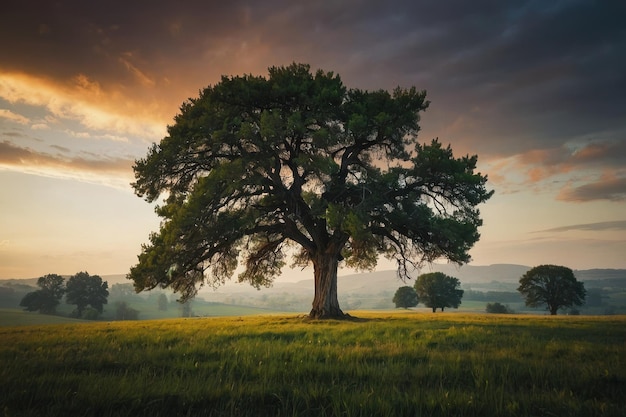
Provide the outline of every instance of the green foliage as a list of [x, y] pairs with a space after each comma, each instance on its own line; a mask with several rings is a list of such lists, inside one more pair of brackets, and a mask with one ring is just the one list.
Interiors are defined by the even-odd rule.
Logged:
[[441, 272], [433, 272], [418, 276], [414, 285], [417, 294], [420, 301], [435, 312], [438, 307], [443, 311], [448, 307], [457, 308], [461, 303], [461, 299], [463, 295], [464, 291], [460, 289], [460, 282], [457, 278], [451, 277]]
[[43, 314], [55, 314], [58, 305], [65, 292], [64, 281], [62, 276], [55, 274], [49, 274], [39, 278], [37, 284], [40, 288], [39, 290], [26, 294], [20, 302], [20, 306], [24, 307], [26, 311], [38, 311]]
[[[75, 317], [83, 317], [84, 310], [89, 306], [98, 313], [102, 313], [103, 309], [103, 305], [107, 303], [107, 298], [109, 294], [107, 281], [103, 282], [100, 276], [96, 275], [91, 276], [86, 272], [79, 272], [69, 278], [66, 285], [66, 303], [76, 305]], [[93, 317], [93, 312], [89, 314]]]
[[396, 307], [397, 308], [408, 308], [417, 306], [419, 300], [416, 292], [414, 288], [410, 286], [401, 286], [396, 292], [392, 300]]
[[626, 328], [624, 316], [600, 317], [499, 316], [454, 314], [431, 315], [411, 313], [361, 314], [361, 321], [312, 321], [293, 316], [264, 316], [211, 319], [174, 319], [158, 321], [94, 323], [0, 328], [0, 408], [5, 415], [32, 416], [90, 415], [111, 416], [226, 416], [293, 415], [313, 417], [334, 416], [434, 416], [501, 417], [551, 415], [578, 417], [621, 417], [626, 406], [626, 369], [622, 364]]
[[509, 307], [498, 302], [493, 302], [495, 303], [487, 303], [485, 311], [488, 313], [501, 314], [509, 314], [513, 313]]
[[86, 306], [79, 316], [77, 311], [75, 311], [76, 317], [86, 320], [96, 320], [98, 319], [101, 312], [96, 309], [92, 307], [87, 307]]
[[477, 230], [482, 223], [476, 206], [488, 200], [492, 193], [486, 190], [487, 177], [475, 172], [476, 156], [454, 157], [451, 149], [434, 140], [429, 144], [418, 144], [419, 113], [427, 108], [426, 93], [413, 88], [371, 92], [346, 88], [338, 75], [322, 71], [312, 72], [307, 64], [293, 64], [286, 67], [271, 67], [267, 78], [248, 75], [225, 77], [182, 105], [173, 125], [168, 127], [168, 135], [150, 149], [146, 157], [135, 162], [135, 192], [151, 202], [166, 194], [167, 198], [156, 212], [164, 219], [159, 232], [151, 235], [129, 275], [137, 290], [170, 287], [181, 294], [182, 301], [192, 298], [202, 285], [218, 286], [231, 278], [240, 262], [244, 270], [237, 278], [256, 287], [269, 286], [286, 263], [287, 253], [295, 253], [294, 264], [312, 263], [317, 273], [313, 317], [320, 317], [339, 310], [336, 293], [336, 259], [358, 269], [373, 269], [380, 253], [396, 261], [401, 275], [407, 277], [409, 267], [442, 258], [461, 263], [469, 261], [469, 250], [479, 238]]
[[546, 265], [541, 265], [533, 268], [520, 278], [518, 290], [525, 299], [526, 306], [537, 307], [544, 305], [551, 315], [556, 315], [558, 310], [565, 307], [580, 306], [584, 304], [586, 293], [583, 283], [576, 279], [572, 270], [564, 266]]
[[139, 311], [130, 307], [126, 302], [122, 301], [118, 301], [115, 305], [116, 309], [115, 320], [138, 320], [139, 316]]
[[125, 284], [113, 284], [109, 291], [109, 296], [112, 298], [117, 298], [122, 299], [131, 298], [136, 295], [133, 285], [129, 283]]
[[29, 312], [17, 309], [0, 308], [0, 327], [11, 326], [44, 325], [51, 324], [74, 323], [82, 323], [81, 319], [71, 318], [59, 315], [55, 315], [33, 314]]

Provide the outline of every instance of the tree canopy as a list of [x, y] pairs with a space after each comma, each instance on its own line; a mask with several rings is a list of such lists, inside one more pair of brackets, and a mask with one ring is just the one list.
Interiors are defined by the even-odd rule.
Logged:
[[416, 292], [414, 288], [410, 286], [401, 286], [395, 293], [392, 301], [395, 303], [396, 308], [406, 308], [414, 307], [418, 305], [418, 297]]
[[564, 307], [581, 306], [584, 302], [586, 294], [584, 284], [576, 279], [573, 271], [569, 268], [563, 266], [549, 265], [540, 265], [531, 269], [520, 278], [518, 290], [525, 299], [526, 305], [530, 307], [537, 307], [545, 305], [551, 315], [556, 315], [558, 310]]
[[460, 287], [460, 281], [456, 278], [447, 275], [441, 272], [433, 272], [418, 276], [414, 285], [417, 294], [420, 301], [426, 306], [431, 308], [434, 313], [438, 307], [442, 312], [446, 308], [457, 308], [461, 303], [461, 299], [464, 292]]
[[39, 290], [26, 294], [19, 304], [23, 307], [28, 311], [38, 311], [44, 314], [55, 314], [58, 305], [65, 292], [64, 279], [62, 276], [55, 274], [49, 274], [38, 278], [37, 284], [40, 288]]
[[375, 268], [379, 253], [397, 262], [399, 276], [408, 278], [411, 268], [442, 258], [461, 264], [470, 260], [469, 249], [479, 240], [478, 228], [482, 223], [477, 207], [493, 194], [486, 190], [487, 177], [475, 172], [477, 156], [454, 157], [451, 149], [435, 140], [425, 145], [417, 141], [420, 113], [427, 108], [426, 93], [415, 88], [372, 91], [346, 88], [337, 74], [320, 70], [313, 72], [303, 63], [271, 68], [268, 77], [250, 75], [223, 77], [220, 82], [201, 91], [198, 97], [185, 101], [164, 139], [134, 164], [136, 193], [151, 202], [164, 198], [156, 213], [163, 218], [159, 233], [152, 233], [129, 274], [137, 290], [171, 287], [185, 300], [194, 296], [202, 285], [218, 286], [233, 276], [240, 263], [242, 267], [238, 280], [258, 287], [270, 285], [292, 255], [292, 266], [313, 265], [315, 288], [311, 317], [343, 317], [337, 298], [337, 268], [341, 265], [364, 270]]
[[81, 317], [86, 308], [90, 306], [99, 313], [102, 313], [104, 304], [107, 304], [107, 298], [109, 294], [108, 289], [108, 284], [105, 280], [104, 283], [99, 275], [90, 275], [86, 272], [79, 272], [69, 278], [66, 284], [66, 303], [76, 305], [76, 316]]

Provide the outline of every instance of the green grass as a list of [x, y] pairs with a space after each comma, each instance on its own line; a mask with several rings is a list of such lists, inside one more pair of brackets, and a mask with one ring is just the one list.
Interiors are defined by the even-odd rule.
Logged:
[[0, 410], [7, 416], [429, 416], [622, 416], [626, 405], [626, 316], [587, 317], [498, 315], [451, 313], [379, 313], [357, 312], [358, 321], [310, 321], [296, 315], [285, 315], [157, 320], [151, 321], [18, 326], [0, 327]]
[[82, 323], [85, 321], [67, 317], [42, 314], [35, 312], [24, 312], [26, 311], [16, 309], [0, 308], [0, 327], [5, 326], [23, 326], [30, 325], [53, 324], [78, 323]]

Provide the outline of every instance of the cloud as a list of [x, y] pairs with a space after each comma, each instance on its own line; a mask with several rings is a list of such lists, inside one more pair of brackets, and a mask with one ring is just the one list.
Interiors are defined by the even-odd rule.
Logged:
[[584, 202], [596, 200], [607, 200], [617, 202], [622, 201], [626, 201], [626, 176], [618, 176], [613, 173], [604, 174], [604, 175], [596, 181], [576, 186], [569, 186], [563, 189], [557, 198], [562, 201], [577, 202]]
[[[138, 103], [114, 91], [105, 93], [98, 84], [81, 75], [75, 77], [68, 83], [64, 85], [41, 78], [19, 73], [0, 73], [0, 98], [14, 104], [18, 103], [45, 108], [50, 114], [46, 119], [52, 121], [76, 121], [86, 128], [92, 130], [113, 132], [119, 135], [129, 135], [153, 140], [161, 137], [165, 134], [164, 122], [158, 119], [161, 112], [157, 111], [156, 116], [150, 113], [151, 106]], [[44, 123], [34, 125], [35, 129], [43, 127]]]
[[[59, 155], [52, 155], [27, 148], [17, 146], [7, 141], [2, 141], [0, 145], [0, 169], [14, 170], [48, 177], [74, 179], [80, 181], [107, 185], [117, 188], [128, 189], [128, 185], [132, 176], [132, 159], [110, 158], [92, 159], [77, 157], [70, 158]], [[51, 148], [64, 152], [65, 148], [52, 145]]]
[[141, 3], [116, 1], [95, 4], [72, 0], [61, 2], [13, 2], [0, 17], [0, 49], [7, 53], [0, 67], [0, 97], [47, 108], [56, 118], [77, 121], [87, 130], [100, 130], [119, 138], [135, 136], [157, 142], [181, 101], [197, 94], [198, 89], [218, 81], [221, 74], [264, 73], [267, 67], [299, 61], [339, 73], [349, 87], [373, 89], [415, 85], [428, 90], [432, 105], [424, 116], [422, 138], [438, 137], [464, 153], [477, 154], [497, 171], [488, 171], [490, 178], [505, 185], [506, 193], [524, 188], [563, 187], [563, 176], [580, 173], [579, 182], [568, 182], [560, 197], [574, 202], [597, 197], [620, 200], [619, 188], [597, 185], [598, 171], [626, 165], [626, 94], [626, 55], [619, 52], [626, 49], [626, 3], [618, 1], [523, 2], [402, 0], [383, 2], [356, 0], [340, 2], [296, 2], [284, 0], [212, 2], [189, 0], [184, 7], [172, 2], [154, 2], [148, 11]]
[[23, 116], [6, 109], [0, 109], [0, 119], [4, 119], [15, 122], [19, 124], [25, 125], [31, 122], [30, 121], [29, 119]]
[[584, 231], [619, 231], [626, 230], [626, 220], [618, 220], [616, 221], [611, 221], [601, 222], [582, 224], [571, 225], [548, 229], [535, 232], [535, 233], [548, 232], [563, 232], [575, 230]]
[[493, 158], [484, 165], [493, 183], [505, 187], [505, 193], [515, 192], [522, 189], [549, 190], [556, 191], [558, 200], [577, 202], [596, 200], [608, 200], [617, 201], [624, 200], [626, 171], [626, 140], [607, 139], [601, 136], [597, 139], [574, 139], [558, 147], [529, 149], [528, 151], [507, 157]]
[[132, 57], [133, 58], [132, 54], [128, 52], [119, 57], [119, 60], [130, 73], [138, 80], [141, 85], [148, 87], [154, 87], [156, 84], [155, 80], [144, 72], [131, 62]]

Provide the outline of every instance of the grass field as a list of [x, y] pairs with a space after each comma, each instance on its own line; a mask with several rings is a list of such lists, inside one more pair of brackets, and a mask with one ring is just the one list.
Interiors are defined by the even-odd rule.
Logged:
[[358, 312], [354, 321], [310, 321], [296, 315], [276, 315], [121, 322], [77, 323], [0, 327], [0, 411], [9, 416], [447, 416], [623, 416], [626, 403], [626, 317], [488, 315], [457, 313], [384, 313]]
[[67, 317], [42, 314], [35, 312], [24, 312], [26, 311], [16, 309], [0, 308], [0, 327], [7, 326], [20, 326], [31, 325], [54, 324], [83, 323], [86, 321]]

